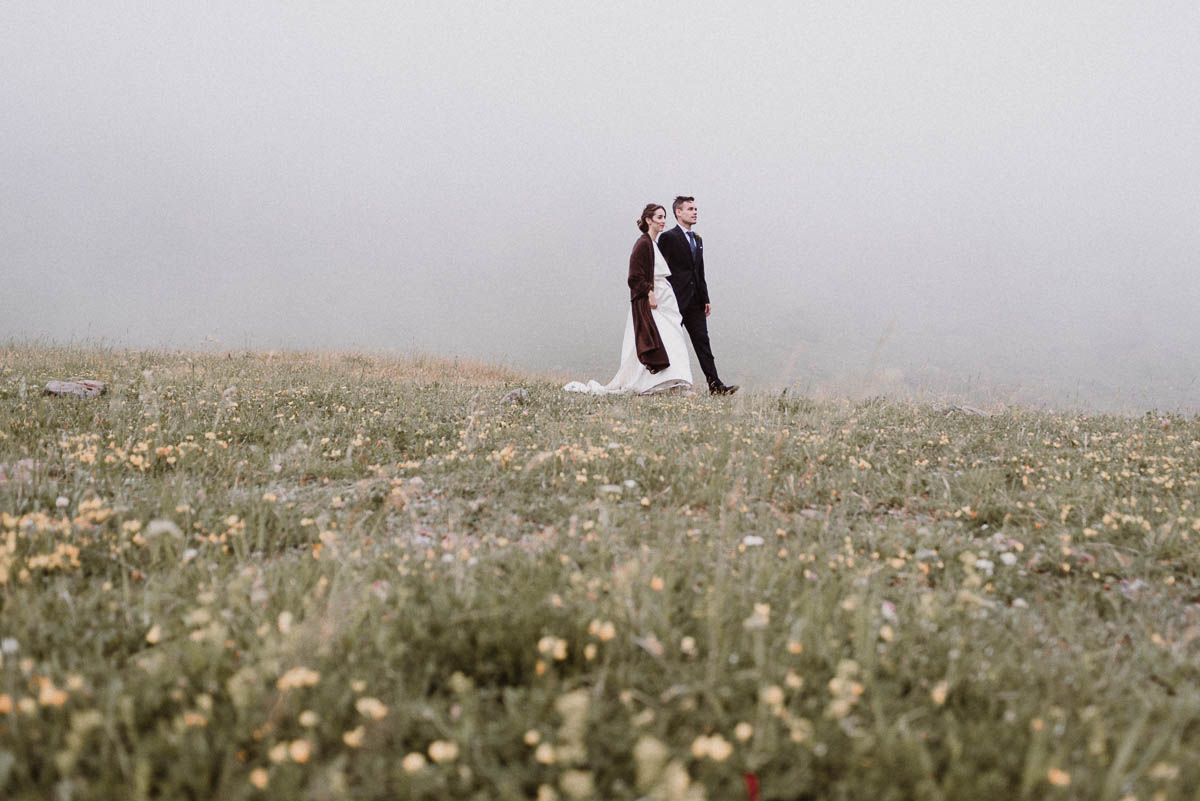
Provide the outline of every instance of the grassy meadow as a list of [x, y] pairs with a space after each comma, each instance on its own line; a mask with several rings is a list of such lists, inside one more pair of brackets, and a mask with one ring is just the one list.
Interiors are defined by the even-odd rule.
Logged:
[[[990, 417], [924, 403], [819, 401], [783, 394], [592, 398], [563, 393], [548, 379], [461, 361], [360, 355], [137, 352], [11, 344], [0, 351], [0, 796], [11, 799], [768, 799], [1186, 799], [1200, 788], [1200, 421], [1176, 416], [1116, 417], [998, 408]], [[92, 401], [41, 396], [47, 379], [99, 377], [112, 391]]]

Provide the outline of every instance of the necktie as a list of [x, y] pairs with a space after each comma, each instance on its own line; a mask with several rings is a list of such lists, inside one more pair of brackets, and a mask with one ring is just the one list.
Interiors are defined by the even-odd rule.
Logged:
[[693, 232], [689, 231], [687, 233], [689, 244], [693, 258], [695, 258], [697, 246], [696, 248], [695, 236]]

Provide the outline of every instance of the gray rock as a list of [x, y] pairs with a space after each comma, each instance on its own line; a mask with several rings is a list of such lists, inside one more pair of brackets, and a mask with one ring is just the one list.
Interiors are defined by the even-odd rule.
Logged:
[[527, 401], [529, 396], [527, 390], [520, 388], [509, 391], [500, 399], [505, 403], [523, 403]]
[[73, 378], [66, 381], [52, 380], [47, 383], [44, 389], [44, 394], [59, 396], [72, 396], [80, 398], [97, 397], [107, 392], [107, 387], [105, 383], [97, 380]]
[[974, 407], [956, 404], [949, 404], [944, 408], [948, 412], [957, 412], [969, 415], [987, 417], [991, 417], [990, 413]]

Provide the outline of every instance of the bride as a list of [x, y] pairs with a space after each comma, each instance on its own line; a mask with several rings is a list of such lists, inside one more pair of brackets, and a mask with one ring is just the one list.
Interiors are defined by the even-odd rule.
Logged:
[[600, 394], [649, 394], [675, 389], [686, 391], [692, 387], [691, 367], [682, 328], [682, 318], [673, 289], [667, 279], [670, 271], [657, 245], [657, 239], [666, 224], [665, 208], [661, 205], [648, 204], [636, 223], [643, 234], [635, 243], [630, 259], [628, 281], [631, 292], [631, 310], [626, 323], [619, 367], [613, 378], [605, 386], [592, 379], [586, 383], [571, 382], [563, 387], [567, 391]]

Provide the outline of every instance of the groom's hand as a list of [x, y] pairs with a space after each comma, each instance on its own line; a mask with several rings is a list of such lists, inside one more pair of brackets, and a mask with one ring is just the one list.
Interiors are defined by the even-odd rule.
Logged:
[[705, 304], [704, 311], [706, 317], [710, 316], [711, 314], [711, 304]]

